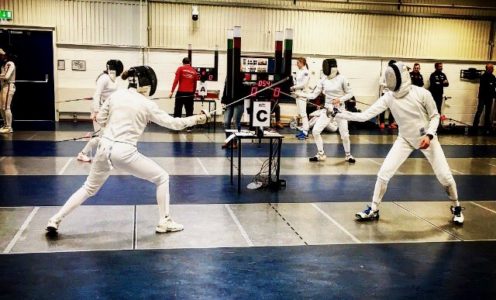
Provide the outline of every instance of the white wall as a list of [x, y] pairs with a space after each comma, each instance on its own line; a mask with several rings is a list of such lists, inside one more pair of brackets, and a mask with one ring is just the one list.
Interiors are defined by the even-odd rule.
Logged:
[[[76, 98], [92, 96], [96, 78], [105, 67], [107, 59], [120, 59], [124, 64], [126, 68], [142, 64], [143, 56], [138, 49], [67, 48], [59, 47], [56, 52], [56, 59], [66, 59], [66, 71], [57, 71], [58, 78], [57, 85], [57, 101], [61, 101]], [[443, 113], [452, 118], [465, 122], [472, 122], [477, 103], [478, 83], [466, 82], [459, 79], [460, 70], [472, 67], [483, 69], [484, 64], [444, 63], [444, 70], [450, 82], [450, 86], [445, 89], [445, 95], [453, 97], [445, 105]], [[359, 102], [372, 103], [377, 99], [379, 92], [378, 86], [380, 75], [388, 60], [357, 58], [338, 58], [338, 65], [341, 73], [348, 78], [354, 94]], [[187, 56], [187, 51], [175, 51], [152, 50], [144, 55], [144, 62], [154, 68], [158, 78], [158, 88], [154, 97], [166, 97], [170, 91], [174, 77], [175, 70], [181, 63], [182, 58]], [[90, 101], [78, 101], [80, 102], [60, 103], [58, 107], [60, 113], [71, 112], [85, 112], [89, 114]], [[224, 82], [226, 65], [226, 55], [222, 52], [219, 56], [219, 82], [208, 82], [208, 89], [222, 91]], [[193, 66], [213, 66], [213, 53], [193, 53]], [[307, 57], [314, 85], [319, 76], [323, 57]], [[70, 63], [72, 59], [86, 59], [87, 72], [70, 71]], [[432, 61], [415, 61], [421, 63], [421, 71], [427, 84], [430, 73], [434, 70]], [[174, 101], [170, 99], [156, 100], [160, 107], [172, 114]], [[292, 115], [296, 113], [295, 104], [282, 104], [282, 115]], [[124, 87], [128, 84], [119, 79], [119, 84]], [[199, 112], [200, 104], [196, 104], [195, 112]], [[413, 66], [414, 61], [405, 61], [408, 65]], [[358, 104], [359, 109], [366, 109], [365, 105]], [[73, 115], [68, 113], [64, 116]]]
[[[105, 67], [105, 61], [111, 58], [121, 59], [127, 66], [146, 63], [155, 68], [159, 78], [159, 89], [156, 96], [165, 96], [170, 88], [174, 71], [187, 52], [176, 49], [185, 49], [188, 43], [202, 49], [214, 49], [217, 44], [221, 50], [225, 50], [226, 30], [235, 25], [242, 25], [243, 51], [262, 53], [272, 52], [274, 42], [274, 32], [289, 27], [294, 29], [293, 52], [306, 53], [311, 63], [311, 69], [318, 71], [323, 56], [356, 57], [352, 59], [339, 59], [341, 72], [349, 78], [356, 97], [361, 101], [371, 103], [378, 94], [377, 84], [381, 68], [390, 57], [409, 59], [420, 58], [426, 80], [432, 70], [432, 61], [436, 59], [447, 60], [457, 63], [445, 63], [445, 70], [452, 85], [446, 89], [446, 95], [453, 97], [444, 112], [452, 118], [470, 122], [475, 109], [478, 84], [462, 82], [458, 79], [460, 69], [470, 67], [482, 68], [489, 55], [490, 33], [496, 26], [490, 17], [494, 18], [496, 11], [492, 2], [475, 0], [457, 1], [457, 4], [493, 6], [477, 8], [415, 5], [406, 0], [402, 7], [346, 2], [341, 3], [322, 1], [317, 2], [281, 0], [260, 1], [252, 0], [204, 0], [199, 4], [200, 18], [197, 22], [191, 21], [191, 6], [188, 1], [82, 0], [0, 0], [0, 7], [14, 11], [14, 20], [2, 24], [17, 26], [46, 26], [54, 28], [56, 33], [56, 59], [66, 59], [66, 71], [57, 71], [56, 96], [58, 101], [78, 97], [91, 97], [96, 76]], [[89, 104], [84, 102], [58, 104], [59, 112], [88, 111]], [[84, 59], [87, 63], [87, 72], [75, 72], [70, 70], [71, 59]], [[225, 56], [221, 54], [219, 78], [221, 82], [211, 84], [210, 89], [222, 89], [222, 82], [225, 76]], [[195, 54], [194, 65], [213, 64], [210, 54]], [[171, 113], [173, 104], [171, 100], [160, 100], [159, 105]], [[295, 113], [292, 105], [283, 105], [282, 114], [289, 115]], [[139, 48], [154, 47], [142, 58]], [[421, 2], [433, 4], [452, 2], [428, 0]], [[464, 64], [464, 61], [476, 61], [478, 64]], [[496, 46], [493, 50], [493, 60], [496, 53]]]
[[[134, 49], [110, 50], [94, 48], [93, 49], [69, 48], [64, 48], [58, 47], [55, 52], [56, 60], [65, 60], [65, 70], [56, 70], [56, 102], [68, 100], [77, 98], [92, 97], [97, 77], [105, 69], [107, 60], [116, 58], [121, 60], [125, 66], [136, 65], [141, 64], [140, 61], [139, 51]], [[90, 101], [76, 101], [78, 102], [57, 103], [56, 108], [60, 114], [67, 112], [89, 112]], [[86, 60], [86, 71], [71, 71], [71, 60]], [[125, 86], [125, 83], [120, 80], [120, 85]]]
[[[158, 87], [154, 97], [167, 97], [171, 89], [177, 67], [181, 65], [182, 58], [187, 57], [187, 51], [181, 52], [171, 52], [156, 50], [144, 54], [138, 49], [115, 49], [107, 50], [100, 48], [71, 48], [59, 47], [56, 52], [56, 60], [62, 59], [66, 60], [66, 71], [57, 71], [56, 102], [62, 102], [68, 100], [93, 96], [95, 81], [98, 75], [105, 69], [106, 61], [110, 59], [120, 59], [126, 68], [143, 64], [143, 60], [154, 69], [158, 78]], [[61, 118], [72, 117], [72, 112], [81, 113], [78, 117], [85, 118], [89, 117], [90, 101], [82, 101], [58, 103], [58, 111]], [[220, 82], [208, 82], [208, 90], [222, 90], [224, 86], [226, 54], [219, 54]], [[193, 66], [198, 67], [214, 66], [214, 57], [213, 53], [201, 53], [193, 54]], [[173, 113], [174, 99], [161, 99], [156, 101], [161, 108], [170, 113]], [[71, 71], [70, 62], [76, 60], [86, 60], [86, 71]], [[126, 87], [128, 83], [118, 78], [119, 86]], [[195, 111], [199, 111], [201, 105], [197, 103]]]

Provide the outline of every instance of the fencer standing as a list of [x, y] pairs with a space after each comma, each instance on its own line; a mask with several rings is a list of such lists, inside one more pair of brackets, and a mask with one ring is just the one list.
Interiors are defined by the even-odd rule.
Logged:
[[[430, 92], [423, 88], [412, 85], [407, 67], [403, 63], [399, 62], [388, 66], [385, 73], [386, 84], [390, 91], [386, 93], [381, 97], [370, 107], [362, 113], [354, 113], [343, 111], [336, 114], [336, 119], [364, 122], [379, 114], [389, 108], [399, 126], [398, 136], [380, 168], [375, 186], [371, 205], [361, 212], [356, 213], [356, 218], [360, 220], [379, 219], [379, 206], [386, 191], [389, 181], [404, 162], [415, 149], [420, 149], [431, 165], [439, 181], [454, 204], [451, 209], [453, 223], [461, 224], [465, 221], [458, 198], [456, 184], [443, 151], [436, 135], [440, 117], [434, 100]], [[335, 100], [335, 104], [340, 103]]]
[[[325, 107], [332, 107], [332, 101], [335, 100], [340, 103], [340, 108], [343, 112], [345, 109], [345, 102], [353, 97], [352, 92], [347, 79], [343, 75], [339, 74], [336, 59], [324, 59], [322, 68], [325, 76], [321, 79], [312, 93], [296, 93], [300, 97], [304, 97], [308, 99], [314, 99], [319, 96], [322, 91], [325, 96]], [[313, 128], [312, 133], [314, 137], [318, 152], [315, 156], [310, 158], [310, 162], [324, 161], [326, 159], [321, 132], [333, 121], [333, 117], [327, 115], [327, 110], [320, 110], [322, 111], [316, 123]], [[336, 120], [337, 122], [345, 153], [345, 161], [351, 163], [355, 163], [355, 159], [351, 154], [351, 146], [348, 128], [348, 122], [344, 119]]]
[[86, 200], [97, 193], [109, 176], [111, 169], [115, 168], [156, 184], [156, 195], [159, 212], [159, 222], [155, 229], [157, 233], [162, 233], [182, 230], [183, 226], [173, 221], [169, 211], [169, 174], [152, 160], [139, 153], [136, 147], [138, 141], [149, 121], [161, 126], [179, 131], [187, 127], [205, 123], [210, 116], [208, 112], [184, 118], [174, 118], [158, 108], [158, 105], [145, 97], [153, 95], [157, 86], [157, 79], [154, 70], [147, 66], [138, 66], [130, 69], [122, 74], [122, 79], [129, 79], [129, 88], [119, 90], [112, 94], [102, 106], [99, 111], [96, 120], [104, 129], [90, 172], [83, 186], [74, 193], [63, 206], [48, 222], [46, 230], [50, 232], [56, 232], [62, 219]]
[[96, 82], [96, 87], [91, 106], [91, 119], [93, 120], [94, 132], [95, 136], [90, 138], [90, 139], [86, 145], [78, 155], [77, 160], [85, 162], [91, 162], [91, 157], [90, 153], [93, 153], [100, 139], [100, 133], [101, 128], [97, 121], [96, 123], [96, 118], [101, 106], [110, 96], [113, 93], [117, 90], [116, 78], [121, 75], [124, 67], [120, 60], [109, 60], [106, 64], [106, 70], [99, 75]]
[[16, 79], [16, 68], [14, 62], [10, 59], [8, 54], [2, 49], [0, 49], [0, 62], [1, 66], [0, 71], [1, 98], [0, 104], [1, 106], [0, 110], [4, 123], [3, 127], [0, 129], [0, 133], [4, 134], [13, 133], [12, 124], [12, 120], [13, 118], [11, 110], [11, 105], [14, 94], [16, 89], [14, 84]]
[[[297, 59], [297, 65], [298, 69], [295, 76], [294, 81], [294, 85], [290, 89], [292, 92], [301, 91], [305, 92], [308, 87], [308, 85], [310, 78], [308, 67], [306, 60], [303, 56]], [[308, 138], [309, 125], [309, 121], [306, 109], [307, 109], [307, 102], [305, 98], [301, 97], [296, 97], [296, 104], [299, 116], [302, 122], [302, 126], [300, 132], [295, 136], [300, 140], [304, 140]]]

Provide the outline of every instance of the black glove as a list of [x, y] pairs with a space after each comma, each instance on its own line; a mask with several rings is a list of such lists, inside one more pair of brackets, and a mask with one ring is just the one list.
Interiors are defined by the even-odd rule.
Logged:
[[332, 110], [328, 109], [327, 112], [328, 117], [335, 117], [338, 113], [342, 112], [336, 107], [333, 107]]

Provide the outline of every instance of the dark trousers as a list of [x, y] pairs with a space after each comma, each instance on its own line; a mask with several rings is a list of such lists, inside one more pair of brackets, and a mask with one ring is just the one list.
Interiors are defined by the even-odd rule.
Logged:
[[183, 106], [184, 106], [186, 113], [186, 117], [191, 116], [193, 115], [194, 103], [194, 92], [177, 92], [176, 94], [174, 112], [174, 113], [173, 117], [178, 118], [182, 116], [182, 110]]
[[[279, 104], [277, 102], [274, 107], [273, 105], [272, 111], [275, 115], [275, 118], [276, 122], [280, 122], [281, 113]], [[273, 102], [272, 105], [274, 104]]]
[[490, 119], [491, 119], [492, 109], [493, 99], [479, 99], [478, 105], [477, 107], [477, 111], [474, 118], [473, 126], [474, 128], [478, 127], [481, 115], [483, 110], [484, 110], [485, 114], [484, 121], [484, 127], [487, 131], [491, 128]]
[[443, 102], [443, 95], [441, 94], [432, 94], [434, 100], [436, 104], [437, 109], [440, 116], [442, 114], [441, 111], [442, 106]]

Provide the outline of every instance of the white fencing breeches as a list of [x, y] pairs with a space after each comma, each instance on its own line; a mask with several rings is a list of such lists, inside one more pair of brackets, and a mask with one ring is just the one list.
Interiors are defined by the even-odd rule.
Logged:
[[[323, 152], [324, 150], [323, 144], [323, 140], [321, 136], [322, 131], [329, 125], [334, 118], [332, 119], [327, 116], [327, 110], [323, 109], [313, 128], [312, 132], [317, 148], [319, 152]], [[351, 152], [351, 148], [348, 127], [348, 122], [343, 119], [336, 119], [343, 145], [344, 150], [347, 155]]]
[[[382, 200], [387, 188], [387, 185], [389, 181], [414, 150], [414, 149], [406, 140], [401, 137], [398, 137], [386, 157], [379, 171], [377, 180], [374, 191], [374, 195], [372, 201], [373, 206], [378, 206]], [[437, 137], [435, 137], [431, 140], [429, 148], [421, 150], [431, 165], [438, 180], [445, 189], [450, 200], [458, 201], [458, 197], [456, 185], [450, 169], [443, 151]]]
[[306, 113], [307, 102], [306, 98], [302, 98], [298, 97], [297, 99], [296, 97], [296, 102], [298, 113], [298, 114], [301, 118], [302, 124], [302, 128], [304, 132], [308, 133], [309, 129], [309, 122], [307, 112]]
[[[90, 139], [82, 150], [81, 152], [85, 154], [86, 155], [93, 154], [100, 140], [101, 132], [97, 132], [97, 136], [90, 138]], [[101, 127], [97, 122], [93, 121], [94, 130], [93, 134], [95, 133], [101, 129]]]
[[0, 105], [1, 105], [0, 109], [1, 113], [4, 123], [4, 127], [11, 128], [12, 126], [12, 119], [13, 119], [11, 111], [11, 104], [13, 96], [15, 92], [15, 85], [13, 84], [7, 84], [2, 88], [1, 95], [1, 101]]
[[157, 187], [156, 192], [157, 203], [159, 208], [159, 217], [162, 219], [169, 215], [169, 204], [170, 200], [169, 189], [169, 176], [167, 172], [160, 167], [157, 163], [138, 152], [135, 146], [123, 143], [113, 142], [107, 140], [103, 138], [100, 143], [94, 160], [91, 166], [90, 173], [82, 187], [71, 196], [61, 209], [54, 217], [60, 220], [90, 197], [95, 195], [109, 177], [112, 166], [116, 169], [130, 174], [136, 177], [155, 183]]

